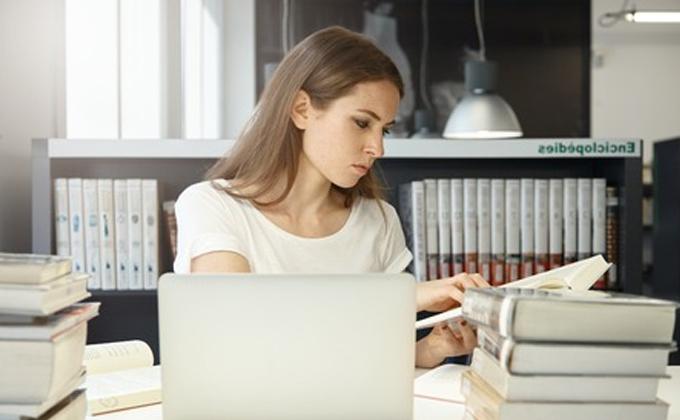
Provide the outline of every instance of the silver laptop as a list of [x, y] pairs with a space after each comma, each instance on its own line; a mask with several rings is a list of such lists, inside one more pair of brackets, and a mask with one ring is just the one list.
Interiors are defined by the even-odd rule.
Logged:
[[187, 275], [165, 274], [159, 281], [159, 310], [164, 420], [205, 419], [412, 419], [414, 364], [415, 281], [407, 274], [308, 275], [211, 274]]

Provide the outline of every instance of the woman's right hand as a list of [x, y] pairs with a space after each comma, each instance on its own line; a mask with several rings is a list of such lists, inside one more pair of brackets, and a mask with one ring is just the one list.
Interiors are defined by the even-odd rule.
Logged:
[[462, 304], [464, 299], [464, 292], [466, 288], [487, 287], [491, 285], [480, 275], [476, 273], [469, 274], [462, 273], [455, 276], [451, 277], [423, 282], [416, 285], [417, 310], [420, 311], [441, 312], [458, 306]]

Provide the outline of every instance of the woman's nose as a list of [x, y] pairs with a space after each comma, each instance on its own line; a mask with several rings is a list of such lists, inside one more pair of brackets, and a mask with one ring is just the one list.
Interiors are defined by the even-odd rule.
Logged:
[[365, 151], [369, 154], [372, 158], [377, 159], [384, 155], [384, 142], [383, 138], [382, 133], [378, 136], [373, 136], [372, 138], [366, 147]]

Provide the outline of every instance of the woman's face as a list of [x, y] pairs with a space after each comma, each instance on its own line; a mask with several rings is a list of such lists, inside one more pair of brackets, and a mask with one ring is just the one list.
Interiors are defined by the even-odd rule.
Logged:
[[320, 110], [310, 107], [303, 131], [303, 156], [328, 180], [339, 187], [348, 188], [355, 186], [361, 177], [365, 175], [377, 159], [384, 155], [383, 136], [393, 124], [398, 109], [400, 98], [398, 89], [390, 81], [377, 81], [357, 84], [349, 94], [330, 103], [326, 109]]

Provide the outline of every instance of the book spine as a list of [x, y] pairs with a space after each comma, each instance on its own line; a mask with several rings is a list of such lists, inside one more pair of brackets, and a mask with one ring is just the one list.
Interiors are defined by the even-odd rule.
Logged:
[[437, 201], [438, 207], [438, 233], [439, 267], [439, 274], [441, 278], [451, 277], [452, 265], [451, 242], [451, 183], [449, 179], [437, 179], [437, 189], [438, 197]]
[[400, 216], [404, 230], [406, 241], [413, 255], [413, 259], [409, 267], [409, 269], [418, 282], [427, 280], [426, 271], [426, 261], [424, 236], [425, 232], [424, 221], [424, 187], [422, 181], [414, 181], [399, 185], [399, 202]]
[[590, 257], [592, 253], [592, 196], [592, 179], [579, 178], [577, 182], [577, 193], [578, 213], [577, 222], [578, 230], [577, 239], [578, 243], [577, 250], [577, 258], [580, 260]]
[[68, 185], [69, 207], [69, 222], [70, 228], [69, 232], [71, 253], [73, 258], [73, 271], [82, 273], [86, 272], [85, 247], [85, 240], [83, 223], [83, 183], [81, 178], [68, 178]]
[[505, 226], [505, 179], [493, 179], [491, 182], [491, 276], [490, 280], [492, 285], [501, 285], [505, 283]]
[[144, 269], [143, 280], [143, 285], [144, 289], [152, 290], [157, 288], [159, 272], [159, 230], [158, 181], [155, 179], [146, 179], [142, 181], [142, 212], [143, 216], [142, 220], [143, 240], [143, 265]]
[[479, 326], [486, 327], [504, 337], [512, 337], [512, 332], [513, 314], [517, 300], [511, 295], [502, 295], [480, 292], [476, 289], [472, 288], [466, 290], [465, 297], [462, 307], [462, 314], [465, 319]]
[[505, 282], [510, 282], [520, 279], [520, 274], [521, 255], [520, 250], [520, 226], [521, 222], [520, 197], [520, 181], [516, 179], [509, 179], [505, 181], [505, 250], [506, 254], [505, 261]]
[[618, 261], [618, 242], [619, 226], [618, 209], [619, 205], [618, 196], [616, 187], [607, 187], [606, 194], [607, 194], [606, 209], [606, 257], [611, 266], [606, 274], [606, 280], [607, 288], [611, 290], [619, 290], [617, 273]]
[[[173, 260], [177, 257], [177, 226], [175, 212], [175, 200], [170, 200], [163, 202], [162, 206], [166, 229], [167, 240], [172, 257]], [[407, 239], [406, 243], [409, 244], [410, 249], [413, 249], [407, 236]], [[401, 197], [399, 203], [401, 204]], [[401, 207], [400, 208], [400, 214], [401, 212]]]
[[464, 196], [464, 248], [465, 258], [464, 271], [470, 273], [474, 273], [478, 272], [478, 255], [477, 232], [477, 179], [466, 178], [463, 180]]
[[463, 179], [451, 179], [451, 219], [452, 256], [452, 276], [464, 272], [465, 261], [464, 240], [464, 204]]
[[130, 278], [129, 288], [133, 290], [143, 289], [143, 240], [142, 223], [141, 219], [142, 215], [142, 183], [141, 179], [127, 179], [127, 186], [128, 222], [128, 229]]
[[533, 275], [534, 271], [534, 179], [525, 179], [520, 180], [521, 198], [520, 202], [521, 212], [521, 221], [520, 232], [521, 240], [520, 244], [521, 248], [521, 264], [520, 277], [527, 277]]
[[486, 281], [491, 282], [491, 190], [491, 179], [477, 179], [477, 185], [478, 235], [478, 264], [479, 272]]
[[578, 187], [576, 178], [567, 178], [563, 180], [564, 200], [564, 209], [563, 213], [564, 221], [564, 243], [563, 245], [564, 249], [563, 264], [569, 264], [577, 261], [577, 234], [578, 218], [577, 195]]
[[434, 179], [424, 179], [425, 195], [426, 232], [427, 277], [430, 280], [438, 278], [438, 265], [439, 255], [438, 246], [437, 207], [437, 181]]
[[[602, 178], [594, 178], [592, 181], [592, 254], [596, 255], [600, 254], [604, 257], [606, 253], [606, 179]], [[595, 289], [606, 289], [606, 281], [604, 275], [596, 281], [593, 287]]]
[[68, 203], [69, 199], [68, 194], [68, 183], [66, 178], [57, 178], [54, 182], [54, 209], [56, 253], [60, 256], [71, 256], [70, 246], [69, 223], [69, 210]]
[[563, 216], [564, 204], [563, 179], [551, 179], [549, 183], [549, 265], [550, 269], [560, 267], [563, 263]]
[[549, 220], [549, 182], [545, 179], [535, 179], [534, 220], [534, 248], [535, 262], [534, 269], [535, 273], [541, 273], [549, 269], [548, 247], [549, 233], [548, 234]]
[[511, 368], [512, 354], [514, 346], [514, 342], [500, 335], [491, 329], [484, 327], [479, 327], [477, 331], [477, 347], [478, 347], [484, 350], [498, 362], [505, 371], [510, 372]]
[[99, 225], [101, 273], [102, 285], [102, 289], [107, 290], [112, 290], [116, 289], [116, 272], [115, 249], [113, 190], [113, 181], [110, 179], [99, 179], [97, 182], [98, 192]]
[[87, 268], [87, 271], [90, 275], [88, 282], [88, 289], [101, 289], [100, 254], [99, 221], [98, 201], [97, 190], [97, 179], [83, 179], [84, 227]]
[[114, 235], [116, 243], [115, 251], [116, 255], [116, 285], [118, 290], [125, 290], [129, 289], [130, 280], [129, 275], [130, 270], [129, 253], [128, 204], [127, 206], [127, 181], [123, 179], [117, 179], [113, 181], [114, 189], [114, 206], [115, 212]]

